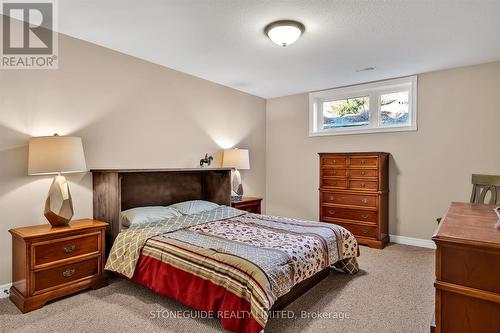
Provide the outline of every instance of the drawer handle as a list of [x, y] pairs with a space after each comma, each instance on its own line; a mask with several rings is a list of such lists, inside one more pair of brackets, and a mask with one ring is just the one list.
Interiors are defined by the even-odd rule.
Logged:
[[368, 230], [364, 229], [362, 229], [362, 233], [364, 234], [367, 234], [368, 232]]
[[365, 171], [361, 171], [361, 175], [363, 176], [367, 173]]
[[360, 216], [364, 219], [367, 219], [368, 218], [368, 214], [363, 214]]
[[366, 187], [366, 183], [361, 183], [361, 187], [364, 188]]
[[366, 160], [361, 160], [361, 164], [366, 164]]
[[330, 201], [334, 201], [335, 198], [332, 194], [329, 198]]
[[333, 164], [336, 164], [338, 162], [335, 160], [333, 160]]
[[76, 248], [76, 246], [74, 245], [71, 245], [67, 246], [63, 248], [64, 252], [64, 253], [68, 254], [74, 252]]
[[336, 211], [334, 210], [330, 210], [327, 212], [331, 215], [335, 215]]
[[363, 205], [364, 204], [368, 204], [368, 200], [369, 199], [365, 198], [363, 199], [362, 200]]
[[67, 278], [73, 276], [75, 273], [75, 269], [73, 268], [69, 269], [67, 269], [63, 272], [63, 276]]

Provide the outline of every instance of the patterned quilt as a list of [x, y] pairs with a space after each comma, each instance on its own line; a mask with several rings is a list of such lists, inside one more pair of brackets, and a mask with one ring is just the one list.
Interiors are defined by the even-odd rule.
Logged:
[[[231, 317], [220, 319], [226, 329], [236, 332], [258, 332], [264, 328], [268, 318], [268, 312], [276, 299], [290, 291], [292, 287], [330, 265], [351, 275], [359, 271], [356, 259], [358, 252], [357, 243], [353, 235], [342, 227], [332, 224], [249, 213], [229, 207], [222, 206], [217, 209], [200, 214], [183, 216], [132, 227], [120, 233], [114, 243], [105, 268], [130, 278], [161, 294], [167, 295], [199, 310], [216, 311], [221, 318], [228, 310]], [[248, 316], [233, 314], [236, 312], [248, 313]], [[200, 296], [201, 291], [209, 293]]]

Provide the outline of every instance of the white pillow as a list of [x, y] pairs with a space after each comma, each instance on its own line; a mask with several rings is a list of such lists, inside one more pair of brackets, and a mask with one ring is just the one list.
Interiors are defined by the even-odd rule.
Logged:
[[128, 227], [132, 225], [143, 224], [149, 222], [159, 221], [170, 218], [182, 216], [182, 214], [173, 208], [161, 206], [149, 206], [147, 207], [139, 207], [126, 210], [121, 212], [122, 225]]
[[186, 215], [198, 214], [215, 209], [219, 207], [219, 205], [211, 202], [200, 200], [193, 200], [191, 201], [187, 201], [178, 203], [168, 206], [169, 207], [173, 208], [181, 213], [181, 214]]

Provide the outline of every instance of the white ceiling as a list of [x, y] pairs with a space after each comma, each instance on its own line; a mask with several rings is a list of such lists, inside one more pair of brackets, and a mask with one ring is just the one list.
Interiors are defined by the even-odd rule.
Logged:
[[[251, 0], [105, 0], [59, 0], [59, 30], [69, 35], [240, 90], [266, 98], [286, 95], [466, 65], [500, 60], [500, 0], [388, 0], [384, 1], [352, 0], [277, 1]], [[265, 25], [277, 19], [293, 19], [301, 21], [306, 27], [306, 33], [294, 44], [285, 48], [275, 45], [262, 33]], [[360, 72], [355, 70], [371, 66], [376, 67], [376, 71]]]

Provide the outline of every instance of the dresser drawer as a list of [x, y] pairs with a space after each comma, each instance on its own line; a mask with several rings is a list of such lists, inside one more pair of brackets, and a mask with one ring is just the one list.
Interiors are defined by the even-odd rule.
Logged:
[[322, 171], [322, 176], [325, 177], [346, 177], [347, 175], [347, 171], [346, 169], [334, 168], [323, 168]]
[[361, 194], [355, 194], [335, 192], [323, 192], [323, 202], [326, 203], [336, 204], [343, 205], [349, 205], [365, 207], [373, 207], [373, 208], [377, 207], [377, 195]]
[[321, 181], [321, 186], [323, 187], [340, 188], [344, 189], [347, 188], [347, 181], [346, 179], [338, 178], [323, 178]]
[[[490, 251], [480, 248], [471, 248], [460, 245], [455, 245], [446, 244], [440, 245], [441, 263], [441, 281], [454, 284], [496, 293], [500, 295], [500, 251]], [[496, 266], [491, 264], [497, 262]]]
[[354, 224], [338, 222], [333, 222], [343, 227], [348, 230], [356, 236], [366, 237], [371, 238], [376, 238], [378, 234], [377, 229], [378, 228], [374, 226], [374, 227], [358, 225]]
[[355, 178], [360, 178], [371, 177], [373, 178], [378, 177], [378, 170], [376, 169], [350, 169], [349, 172], [350, 177]]
[[357, 157], [350, 157], [350, 163], [351, 167], [364, 168], [369, 168], [378, 167], [378, 157], [361, 157], [355, 156]]
[[321, 162], [323, 166], [337, 167], [341, 168], [345, 168], [347, 159], [345, 158], [347, 157], [326, 157], [321, 159]]
[[471, 333], [484, 332], [489, 333], [496, 332], [500, 332], [500, 303], [486, 300], [474, 297], [470, 297], [470, 295], [453, 292], [441, 291], [440, 297], [435, 300], [441, 304], [440, 311], [436, 317], [440, 318], [441, 333], [454, 332], [473, 332]]
[[375, 211], [369, 211], [353, 209], [323, 206], [322, 209], [322, 216], [328, 218], [335, 218], [366, 222], [371, 223], [377, 224], [378, 213]]
[[374, 191], [378, 190], [378, 182], [376, 181], [362, 180], [350, 180], [349, 183], [349, 188], [355, 190], [361, 190]]
[[34, 273], [34, 291], [37, 292], [53, 287], [77, 280], [95, 275], [99, 273], [99, 257], [94, 258], [72, 264], [68, 264], [60, 267], [52, 268], [40, 271]]
[[34, 244], [34, 263], [35, 267], [41, 265], [46, 264], [60, 260], [97, 252], [99, 251], [99, 233], [94, 233], [81, 236], [64, 238], [66, 239], [48, 241]]

